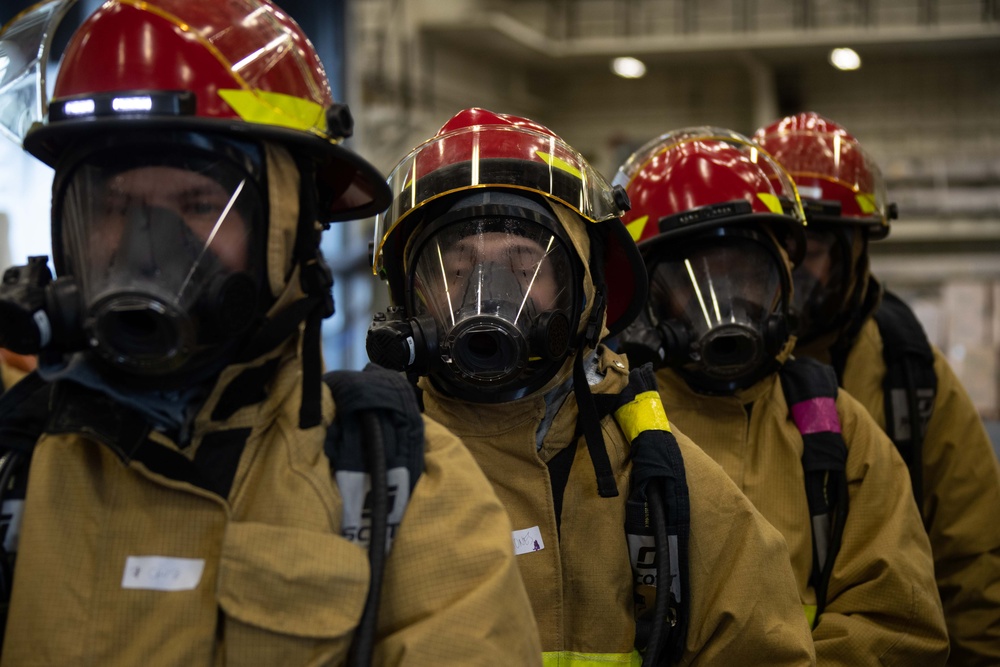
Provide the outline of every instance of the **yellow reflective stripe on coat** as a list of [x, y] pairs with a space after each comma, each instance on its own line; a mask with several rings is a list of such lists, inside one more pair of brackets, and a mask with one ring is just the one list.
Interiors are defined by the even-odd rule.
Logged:
[[631, 667], [640, 667], [642, 663], [642, 657], [636, 650], [631, 653], [580, 653], [567, 651], [559, 652], [543, 652], [543, 667], [603, 667], [609, 665], [627, 665]]
[[672, 432], [659, 395], [657, 391], [648, 391], [639, 394], [630, 402], [622, 406], [615, 411], [615, 418], [630, 443], [643, 431], [654, 430]]
[[815, 627], [817, 609], [816, 605], [803, 605], [803, 609], [810, 627], [813, 628]]

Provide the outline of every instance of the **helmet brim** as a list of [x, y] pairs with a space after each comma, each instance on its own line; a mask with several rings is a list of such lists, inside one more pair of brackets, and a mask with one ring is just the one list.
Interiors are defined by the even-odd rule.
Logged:
[[891, 226], [887, 223], [875, 218], [867, 219], [853, 217], [807, 214], [808, 222], [812, 224], [831, 226], [845, 226], [860, 227], [868, 230], [868, 238], [875, 241], [884, 239], [890, 234]]
[[774, 214], [752, 213], [748, 214], [697, 222], [661, 232], [655, 236], [639, 243], [639, 251], [644, 259], [648, 258], [664, 245], [722, 227], [749, 225], [758, 225], [770, 228], [775, 231], [793, 266], [798, 266], [804, 258], [806, 247], [804, 226], [800, 222], [789, 216]]
[[315, 161], [319, 191], [321, 222], [333, 222], [365, 218], [378, 214], [388, 207], [391, 197], [385, 178], [373, 165], [356, 153], [327, 139], [306, 132], [234, 119], [230, 120], [187, 117], [170, 118], [128, 117], [91, 118], [47, 124], [36, 124], [25, 136], [24, 149], [50, 167], [56, 167], [61, 157], [73, 143], [105, 133], [118, 132], [124, 129], [157, 131], [166, 130], [183, 130], [218, 133], [245, 140], [264, 140], [284, 145], [294, 153]]

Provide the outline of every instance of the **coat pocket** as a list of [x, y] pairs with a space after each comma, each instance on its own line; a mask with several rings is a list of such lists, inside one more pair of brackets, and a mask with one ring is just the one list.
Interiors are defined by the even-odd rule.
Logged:
[[313, 664], [320, 655], [330, 658], [346, 651], [364, 608], [369, 584], [369, 565], [365, 551], [337, 535], [258, 523], [239, 522], [228, 525], [222, 548], [218, 585], [218, 602], [225, 616], [223, 641], [227, 665], [264, 664], [298, 665]]

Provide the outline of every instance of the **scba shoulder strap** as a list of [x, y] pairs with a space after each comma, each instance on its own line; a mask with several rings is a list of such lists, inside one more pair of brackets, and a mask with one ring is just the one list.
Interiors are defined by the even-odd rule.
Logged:
[[[373, 534], [374, 473], [384, 471], [387, 481], [387, 522], [384, 550], [388, 551], [413, 489], [424, 468], [424, 429], [423, 420], [412, 387], [403, 375], [369, 364], [364, 371], [337, 371], [328, 373], [322, 377], [331, 390], [336, 406], [336, 419], [327, 432], [325, 448], [344, 502], [342, 531], [346, 538], [367, 547], [379, 536]], [[384, 454], [376, 458], [375, 445], [381, 445]], [[376, 422], [366, 421], [366, 415], [375, 415]], [[378, 426], [377, 433], [368, 427]]]
[[424, 428], [422, 416], [412, 387], [404, 375], [369, 364], [364, 371], [335, 371], [322, 376], [332, 393], [336, 406], [336, 419], [328, 430], [324, 448], [329, 460], [343, 500], [342, 535], [368, 549], [371, 573], [367, 602], [352, 643], [349, 658], [350, 665], [367, 665], [371, 664], [385, 561], [413, 490], [424, 468]]
[[937, 389], [937, 378], [934, 368], [934, 354], [923, 328], [910, 308], [899, 297], [885, 290], [880, 305], [874, 316], [883, 342], [883, 357], [886, 367], [883, 389], [886, 430], [908, 467], [918, 507], [922, 505], [922, 445], [933, 410]]
[[689, 620], [689, 557], [690, 503], [683, 459], [676, 439], [672, 432], [657, 390], [657, 384], [651, 364], [630, 370], [628, 386], [617, 395], [593, 395], [600, 415], [612, 414], [630, 443], [632, 464], [629, 495], [626, 504], [626, 534], [634, 575], [636, 629], [635, 646], [643, 655], [643, 665], [658, 665], [678, 662], [684, 651]]
[[835, 370], [831, 367], [808, 358], [792, 359], [785, 363], [779, 374], [783, 391], [791, 416], [803, 438], [802, 464], [805, 478], [805, 489], [811, 518], [813, 543], [813, 563], [810, 581], [816, 594], [816, 607], [805, 610], [813, 627], [825, 607], [830, 575], [841, 543], [849, 502], [846, 474], [847, 447], [842, 435], [840, 420], [835, 401], [839, 390]]

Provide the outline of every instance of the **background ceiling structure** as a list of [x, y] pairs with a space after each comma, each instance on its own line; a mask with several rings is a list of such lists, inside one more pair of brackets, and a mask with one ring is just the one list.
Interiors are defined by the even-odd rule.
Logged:
[[[985, 417], [1000, 418], [1000, 0], [359, 0], [352, 5], [351, 96], [359, 112], [357, 146], [387, 173], [414, 145], [430, 137], [455, 112], [470, 105], [524, 115], [550, 126], [609, 177], [634, 149], [666, 131], [692, 125], [717, 125], [748, 134], [788, 113], [812, 109], [844, 125], [876, 157], [887, 177], [890, 197], [901, 211], [888, 239], [872, 245], [872, 265], [877, 276], [911, 303], [935, 343], [945, 350]], [[645, 77], [629, 80], [613, 75], [609, 62], [616, 56], [633, 56], [647, 64]], [[852, 47], [863, 63], [856, 71], [836, 71], [827, 60], [832, 47]]]
[[[957, 242], [1000, 239], [1000, 6], [998, 0], [634, 0], [364, 0], [356, 4], [359, 52], [356, 69], [371, 138], [380, 166], [387, 169], [414, 144], [430, 136], [445, 119], [460, 108], [473, 105], [524, 114], [548, 124], [589, 157], [606, 176], [637, 145], [669, 129], [692, 124], [715, 124], [747, 133], [787, 113], [812, 109], [843, 123], [881, 162], [897, 202], [914, 225], [898, 226], [897, 243], [941, 236], [938, 223], [948, 224], [947, 236]], [[644, 60], [649, 72], [640, 80], [622, 80], [610, 72], [610, 59], [624, 54]], [[861, 54], [863, 66], [855, 72], [837, 71], [826, 62], [830, 48], [849, 45]]]

